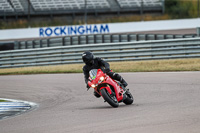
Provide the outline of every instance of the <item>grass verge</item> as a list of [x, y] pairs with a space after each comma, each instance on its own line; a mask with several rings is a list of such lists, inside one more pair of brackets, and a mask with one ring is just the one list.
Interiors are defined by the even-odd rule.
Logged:
[[0, 102], [8, 102], [5, 100], [0, 100]]
[[[194, 59], [177, 59], [163, 60], [143, 61], [136, 61], [116, 62], [110, 62], [111, 68], [113, 71], [118, 72], [160, 72], [179, 71], [200, 71], [200, 59], [198, 58]], [[82, 73], [82, 70], [83, 64], [70, 64], [66, 65], [48, 66], [34, 67], [14, 68], [4, 69], [0, 69], [0, 75], [9, 75], [28, 74], [39, 74], [58, 73]]]

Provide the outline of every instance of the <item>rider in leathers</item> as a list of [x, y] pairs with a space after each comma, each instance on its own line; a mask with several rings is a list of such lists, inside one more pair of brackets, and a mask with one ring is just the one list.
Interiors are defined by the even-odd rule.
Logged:
[[[83, 69], [85, 80], [86, 85], [87, 83], [87, 88], [89, 88], [88, 84], [89, 72], [90, 70], [94, 69], [98, 69], [105, 70], [103, 71], [113, 79], [121, 82], [121, 83], [125, 88], [128, 85], [126, 81], [118, 74], [113, 72], [111, 72], [109, 63], [108, 63], [100, 58], [94, 58], [94, 56], [91, 52], [87, 51], [88, 52], [84, 52], [82, 55], [83, 62], [85, 63], [85, 67], [84, 65]], [[94, 90], [94, 94], [96, 97], [100, 97], [100, 95], [96, 92]]]

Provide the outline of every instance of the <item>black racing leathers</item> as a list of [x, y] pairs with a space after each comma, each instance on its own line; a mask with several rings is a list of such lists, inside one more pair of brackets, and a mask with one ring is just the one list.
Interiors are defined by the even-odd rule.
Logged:
[[94, 59], [94, 63], [91, 65], [85, 65], [83, 68], [84, 75], [85, 81], [85, 82], [88, 88], [87, 82], [88, 84], [89, 72], [90, 70], [94, 69], [98, 69], [105, 70], [103, 69], [107, 70], [106, 74], [108, 75], [113, 79], [121, 82], [124, 87], [126, 87], [128, 85], [124, 79], [118, 74], [110, 71], [110, 67], [109, 63], [108, 63], [100, 58], [98, 58], [98, 57]]

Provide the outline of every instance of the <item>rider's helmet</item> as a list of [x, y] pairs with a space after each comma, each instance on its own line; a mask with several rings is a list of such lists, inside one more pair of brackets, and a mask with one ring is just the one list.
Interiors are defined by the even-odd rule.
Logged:
[[90, 66], [94, 64], [94, 55], [89, 51], [87, 51], [82, 54], [82, 58], [83, 62], [87, 65], [91, 65]]

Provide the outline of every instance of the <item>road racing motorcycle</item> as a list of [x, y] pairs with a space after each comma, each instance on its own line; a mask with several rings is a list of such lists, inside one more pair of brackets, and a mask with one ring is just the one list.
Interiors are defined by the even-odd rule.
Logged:
[[114, 80], [111, 78], [105, 73], [100, 69], [92, 69], [91, 71], [90, 69], [89, 76], [90, 74], [88, 84], [90, 88], [92, 87], [99, 95], [103, 97], [105, 101], [113, 107], [118, 107], [120, 102], [122, 102], [127, 105], [128, 105], [132, 104], [134, 100], [132, 95], [129, 91], [128, 89], [124, 88], [122, 84], [118, 81]]

